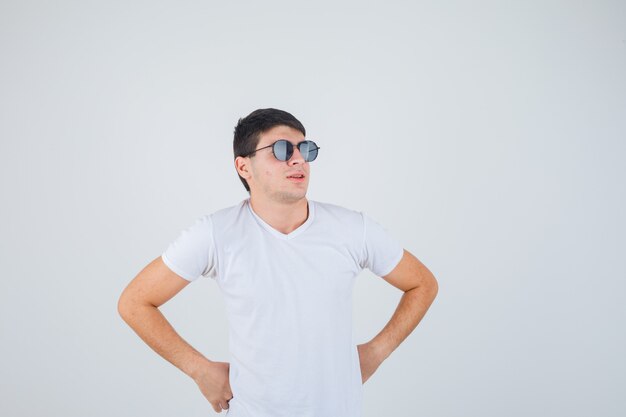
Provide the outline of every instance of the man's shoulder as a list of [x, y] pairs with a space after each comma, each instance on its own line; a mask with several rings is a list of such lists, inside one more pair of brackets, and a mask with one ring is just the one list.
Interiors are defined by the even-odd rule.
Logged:
[[243, 199], [237, 203], [220, 209], [213, 211], [211, 215], [215, 216], [226, 215], [241, 210], [244, 206], [247, 200]]
[[334, 217], [346, 219], [351, 219], [360, 220], [362, 215], [361, 212], [348, 207], [343, 206], [338, 204], [314, 200], [314, 203], [316, 206], [317, 213], [331, 214]]
[[203, 219], [208, 220], [214, 225], [226, 223], [234, 221], [238, 216], [241, 212], [244, 207], [245, 199], [239, 202], [230, 206], [225, 207], [209, 212], [208, 212], [201, 216]]

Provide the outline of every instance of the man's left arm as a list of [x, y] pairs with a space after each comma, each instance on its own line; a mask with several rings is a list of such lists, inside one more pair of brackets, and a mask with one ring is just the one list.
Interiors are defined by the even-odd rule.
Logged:
[[382, 278], [392, 285], [404, 292], [394, 313], [384, 328], [369, 342], [357, 346], [360, 358], [363, 383], [375, 372], [378, 367], [400, 344], [415, 328], [422, 319], [438, 293], [438, 285], [434, 276], [427, 267], [408, 251], [405, 249], [401, 260], [393, 270]]

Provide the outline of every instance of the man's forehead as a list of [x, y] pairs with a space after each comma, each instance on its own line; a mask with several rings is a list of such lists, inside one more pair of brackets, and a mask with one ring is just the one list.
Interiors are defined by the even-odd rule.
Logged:
[[295, 145], [304, 139], [304, 135], [298, 130], [284, 125], [280, 125], [272, 128], [265, 132], [261, 133], [260, 138], [259, 145], [269, 145], [279, 139], [284, 139], [288, 140]]

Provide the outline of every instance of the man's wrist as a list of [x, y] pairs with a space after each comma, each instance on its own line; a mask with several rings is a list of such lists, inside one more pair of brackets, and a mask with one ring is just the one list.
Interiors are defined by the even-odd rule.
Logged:
[[187, 375], [195, 381], [202, 377], [210, 367], [213, 362], [205, 357], [200, 355], [196, 354], [185, 372]]
[[376, 352], [376, 356], [379, 358], [380, 362], [381, 362], [387, 359], [391, 352], [390, 351], [382, 341], [381, 339], [377, 339], [375, 338], [368, 342], [368, 343], [373, 351]]

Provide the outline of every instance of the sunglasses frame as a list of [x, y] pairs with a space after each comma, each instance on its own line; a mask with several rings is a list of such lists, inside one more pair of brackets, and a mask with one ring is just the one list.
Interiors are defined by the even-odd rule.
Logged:
[[[275, 158], [281, 162], [285, 162], [289, 160], [293, 156], [294, 148], [297, 147], [300, 152], [300, 145], [304, 143], [310, 142], [315, 145], [315, 150], [321, 149], [314, 141], [308, 140], [301, 141], [297, 145], [293, 145], [289, 140], [285, 139], [279, 139], [270, 145], [257, 149], [246, 155], [241, 155], [244, 157], [249, 157], [254, 155], [257, 151], [268, 148], [272, 147], [272, 152]], [[283, 141], [287, 143], [287, 148], [289, 155], [286, 160], [282, 160], [277, 157], [273, 147], [279, 142], [280, 142]], [[317, 157], [317, 153], [315, 158], [309, 161], [304, 162], [313, 162]], [[291, 152], [289, 152], [289, 146], [291, 146]]]

